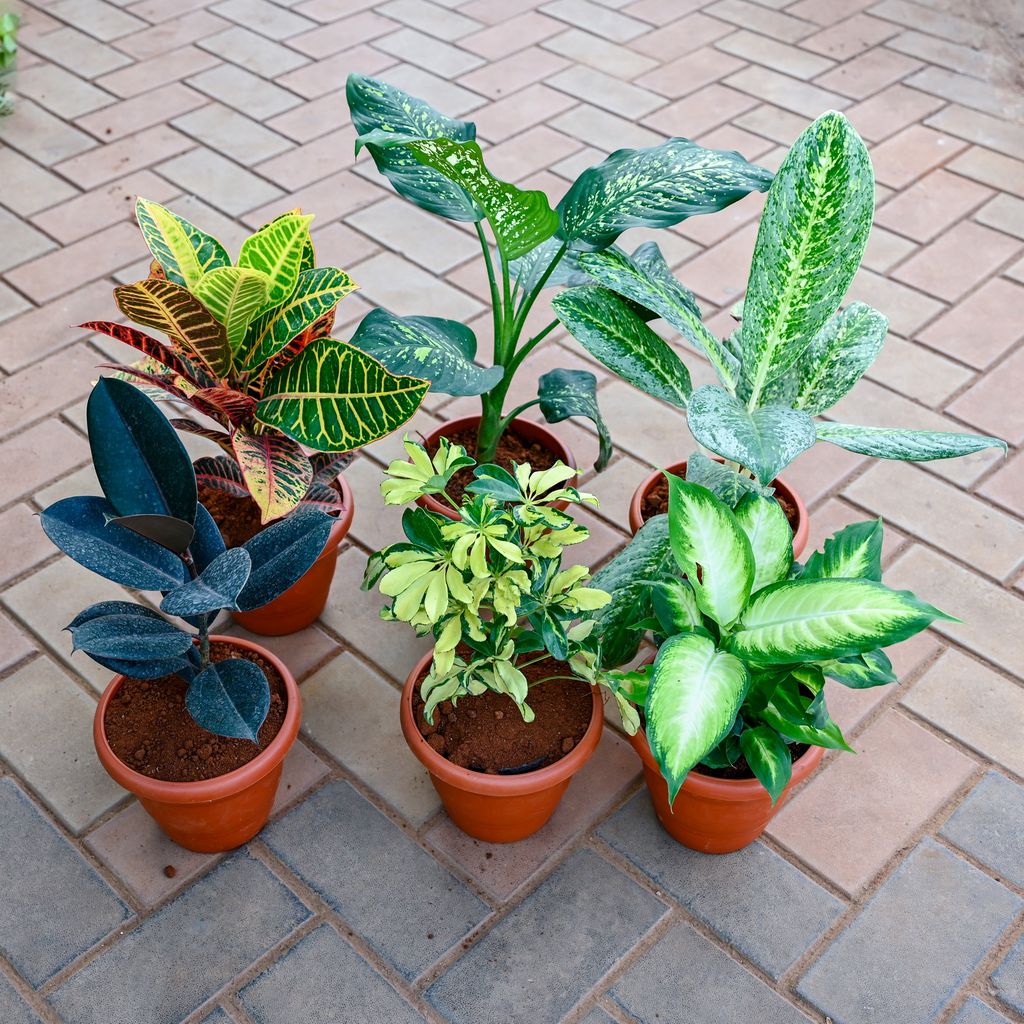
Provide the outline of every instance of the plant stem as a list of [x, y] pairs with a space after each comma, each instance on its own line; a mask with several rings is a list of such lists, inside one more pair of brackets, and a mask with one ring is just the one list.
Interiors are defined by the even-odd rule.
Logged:
[[550, 277], [568, 249], [568, 242], [564, 242], [557, 251], [551, 262], [541, 276], [536, 285], [530, 292], [526, 294], [515, 316], [515, 323], [514, 328], [516, 337], [521, 330], [531, 309]]
[[556, 319], [550, 323], [527, 342], [516, 352], [510, 364], [509, 368], [512, 374], [516, 372], [521, 364], [534, 348], [561, 323]]
[[491, 295], [494, 341], [494, 350], [495, 362], [498, 362], [498, 348], [503, 332], [504, 309], [502, 305], [489, 246], [481, 222], [477, 221], [474, 225], [482, 247]]

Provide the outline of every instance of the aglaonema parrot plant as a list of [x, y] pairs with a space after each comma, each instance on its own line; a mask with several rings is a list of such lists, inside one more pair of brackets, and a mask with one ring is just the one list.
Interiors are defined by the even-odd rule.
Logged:
[[[424, 380], [396, 376], [358, 348], [331, 337], [338, 302], [356, 287], [347, 273], [335, 267], [317, 267], [308, 225], [313, 217], [290, 211], [246, 239], [234, 264], [221, 242], [160, 205], [140, 199], [136, 209], [138, 221], [154, 259], [150, 278], [113, 290], [118, 309], [136, 324], [162, 332], [165, 343], [128, 325], [96, 320], [80, 326], [101, 332], [144, 353], [139, 362], [111, 367], [155, 396], [177, 398], [221, 426], [220, 430], [190, 418], [173, 419], [174, 426], [215, 441], [226, 454], [200, 461], [201, 483], [234, 494], [249, 493], [260, 508], [263, 523], [285, 516], [305, 500], [329, 509], [339, 498], [329, 483], [343, 462], [338, 458], [392, 432], [414, 414], [430, 384]], [[306, 447], [322, 454], [310, 459]]]
[[[365, 148], [399, 194], [424, 209], [449, 219], [474, 223], [480, 242], [491, 295], [494, 347], [491, 367], [476, 364], [477, 340], [470, 328], [447, 319], [398, 316], [376, 309], [362, 323], [352, 343], [380, 359], [392, 372], [428, 378], [433, 389], [447, 394], [481, 397], [482, 410], [476, 454], [484, 464], [493, 460], [499, 439], [514, 417], [536, 404], [550, 423], [579, 415], [594, 421], [602, 442], [597, 468], [603, 468], [611, 454], [611, 443], [597, 405], [596, 376], [586, 371], [557, 369], [540, 377], [537, 398], [506, 411], [506, 396], [523, 361], [559, 325], [556, 319], [525, 339], [526, 321], [544, 287], [584, 285], [592, 281], [579, 259], [583, 251], [609, 252], [641, 266], [660, 279], [672, 277], [657, 244], [648, 241], [630, 257], [613, 244], [623, 231], [633, 227], [655, 228], [672, 226], [691, 216], [720, 210], [753, 191], [765, 191], [773, 176], [736, 153], [706, 149], [680, 137], [646, 149], [621, 149], [580, 175], [554, 209], [542, 191], [521, 189], [495, 178], [486, 167], [473, 122], [446, 117], [422, 101], [384, 82], [352, 73], [347, 82], [347, 99], [357, 135], [356, 151]], [[658, 358], [643, 347], [668, 348], [652, 333], [615, 338], [616, 362], [624, 367]], [[636, 309], [641, 322], [655, 314], [647, 308]], [[496, 254], [482, 224], [489, 226]]]
[[[689, 429], [698, 443], [727, 461], [724, 466], [697, 452], [688, 458], [687, 478], [709, 487], [734, 506], [745, 493], [771, 493], [770, 484], [795, 457], [821, 439], [862, 455], [913, 461], [951, 458], [1006, 444], [997, 438], [952, 432], [873, 427], [814, 420], [844, 397], [876, 359], [889, 328], [886, 316], [860, 301], [839, 308], [861, 263], [873, 218], [874, 178], [869, 155], [859, 136], [842, 113], [828, 112], [811, 124], [794, 143], [770, 185], [760, 222], [738, 330], [722, 341], [704, 326], [687, 290], [671, 275], [611, 249], [580, 254], [577, 261], [595, 283], [561, 293], [553, 303], [559, 319], [591, 355], [646, 392], [686, 410]], [[687, 366], [636, 312], [638, 305], [658, 315], [711, 363], [721, 383], [692, 388]], [[620, 358], [624, 345], [635, 354], [627, 364]]]
[[596, 613], [605, 669], [633, 658], [641, 638], [650, 630], [660, 647], [653, 664], [632, 672], [606, 672], [605, 681], [617, 695], [626, 727], [635, 734], [643, 713], [648, 743], [667, 783], [671, 803], [689, 772], [700, 764], [715, 770], [736, 765], [742, 759], [776, 802], [790, 780], [795, 744], [850, 750], [826, 706], [826, 678], [857, 689], [895, 682], [892, 666], [883, 649], [915, 635], [936, 619], [951, 618], [908, 592], [889, 589], [881, 581], [882, 522], [860, 522], [839, 531], [802, 565], [793, 561], [791, 531], [781, 506], [772, 498], [751, 492], [733, 510], [706, 488], [669, 474], [669, 512], [646, 523], [627, 548], [595, 577], [595, 585], [613, 593], [612, 601]]
[[[108, 377], [99, 379], [88, 400], [87, 414], [90, 448], [103, 496], [68, 497], [52, 504], [39, 515], [46, 535], [73, 560], [109, 580], [134, 589], [162, 592], [161, 614], [149, 606], [125, 600], [107, 600], [84, 609], [68, 626], [75, 646], [104, 667], [133, 678], [156, 679], [174, 674], [187, 682], [186, 708], [196, 723], [213, 734], [255, 740], [270, 707], [270, 686], [261, 668], [245, 658], [211, 661], [209, 625], [219, 610], [248, 611], [267, 604], [302, 577], [322, 551], [334, 520], [320, 509], [304, 508], [270, 526], [244, 545], [227, 551], [213, 518], [197, 500], [197, 485], [191, 461], [175, 430], [148, 396], [127, 382]], [[192, 630], [173, 624], [165, 615], [181, 617]]]

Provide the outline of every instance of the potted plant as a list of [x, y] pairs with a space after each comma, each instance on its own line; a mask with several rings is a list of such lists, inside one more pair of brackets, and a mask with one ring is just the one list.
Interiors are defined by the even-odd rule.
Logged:
[[[739, 153], [710, 150], [678, 137], [647, 149], [622, 149], [580, 175], [554, 210], [543, 192], [523, 190], [497, 179], [486, 169], [473, 122], [448, 118], [422, 101], [384, 82], [352, 73], [345, 92], [357, 133], [356, 152], [365, 147], [398, 193], [424, 209], [449, 219], [475, 223], [490, 288], [494, 342], [492, 366], [476, 365], [477, 338], [469, 327], [451, 320], [399, 316], [377, 309], [362, 322], [352, 343], [380, 359], [392, 372], [428, 378], [434, 390], [457, 396], [481, 396], [481, 413], [444, 424], [426, 438], [428, 452], [436, 452], [441, 435], [468, 448], [480, 462], [510, 466], [517, 458], [543, 469], [559, 460], [572, 465], [569, 450], [541, 425], [518, 417], [535, 404], [550, 424], [575, 415], [592, 419], [602, 442], [596, 468], [602, 469], [612, 454], [610, 440], [597, 405], [595, 376], [587, 371], [558, 369], [540, 376], [537, 397], [506, 411], [506, 396], [523, 361], [559, 324], [554, 319], [526, 338], [526, 323], [543, 289], [551, 285], [576, 286], [591, 281], [577, 259], [583, 250], [614, 251], [667, 279], [672, 276], [655, 242], [645, 243], [630, 257], [612, 244], [630, 227], [669, 227], [693, 215], [716, 211], [771, 183], [771, 172], [747, 162]], [[646, 365], [668, 358], [668, 345], [649, 329], [637, 337], [613, 339], [605, 363], [624, 375], [638, 361]], [[648, 386], [676, 391], [683, 383], [653, 373]], [[472, 478], [468, 471], [455, 478], [452, 491], [457, 500]], [[446, 504], [428, 496], [423, 504], [439, 514], [455, 515]], [[494, 256], [482, 222], [487, 221], [494, 241]], [[656, 314], [640, 309], [638, 316], [648, 319]]]
[[[873, 218], [874, 180], [870, 158], [860, 137], [842, 114], [830, 111], [813, 122], [793, 144], [767, 192], [743, 304], [734, 311], [742, 323], [728, 339], [718, 340], [703, 323], [679, 282], [610, 250], [579, 254], [577, 261], [595, 283], [561, 293], [553, 302], [558, 318], [591, 354], [639, 387], [686, 410], [689, 429], [698, 442], [721, 459], [722, 465], [697, 452], [668, 469], [709, 488], [733, 506], [747, 493], [778, 495], [788, 509], [799, 555], [807, 537], [806, 513], [798, 496], [778, 478], [789, 462], [820, 439], [864, 455], [916, 461], [954, 457], [1005, 444], [996, 438], [957, 433], [860, 426], [814, 420], [846, 395], [875, 359], [887, 334], [887, 318], [862, 302], [839, 307], [859, 267]], [[608, 355], [619, 350], [622, 338], [640, 339], [652, 332], [635, 310], [638, 305], [659, 315], [712, 364], [720, 382], [691, 390], [686, 365], [667, 345], [645, 360], [646, 347], [635, 342], [636, 364], [628, 369]], [[630, 525], [634, 533], [648, 516], [665, 511], [669, 494], [660, 470], [643, 481], [630, 506]], [[649, 381], [655, 374], [678, 384], [652, 392]]]
[[159, 611], [182, 618], [192, 631], [177, 625], [146, 604], [116, 600], [97, 603], [82, 611], [69, 625], [74, 647], [116, 674], [97, 705], [93, 732], [98, 754], [109, 775], [134, 794], [171, 839], [188, 849], [212, 853], [238, 847], [258, 832], [270, 813], [284, 758], [296, 738], [301, 717], [299, 690], [288, 668], [268, 650], [230, 636], [210, 636], [209, 625], [220, 609], [251, 610], [269, 602], [302, 577], [321, 553], [333, 525], [328, 514], [306, 507], [268, 527], [242, 546], [227, 550], [215, 522], [197, 499], [197, 484], [190, 458], [172, 426], [148, 397], [127, 382], [102, 377], [88, 398], [87, 417], [93, 462], [104, 496], [65, 497], [41, 512], [41, 525], [50, 539], [77, 563], [122, 586], [163, 593]]
[[525, 463], [510, 471], [493, 464], [478, 466], [459, 504], [446, 491], [454, 474], [475, 464], [463, 448], [442, 438], [433, 458], [422, 444], [405, 438], [410, 461], [391, 463], [381, 490], [387, 504], [405, 504], [429, 494], [448, 502], [454, 518], [420, 507], [406, 509], [402, 520], [406, 539], [370, 556], [363, 589], [377, 587], [390, 600], [381, 617], [410, 623], [419, 635], [433, 635], [435, 648], [411, 670], [402, 693], [400, 713], [403, 734], [414, 755], [425, 765], [451, 819], [467, 834], [490, 842], [510, 842], [532, 835], [549, 819], [570, 781], [596, 749], [603, 727], [602, 703], [596, 686], [596, 642], [591, 613], [609, 601], [609, 595], [588, 586], [589, 570], [584, 566], [562, 567], [562, 549], [586, 539], [588, 532], [557, 506], [597, 500], [565, 484], [576, 472], [562, 463], [538, 472]]
[[137, 363], [108, 367], [160, 398], [170, 398], [191, 406], [203, 419], [172, 418], [174, 426], [217, 443], [224, 453], [196, 461], [201, 500], [213, 515], [230, 547], [247, 542], [270, 522], [310, 504], [336, 516], [330, 540], [318, 562], [300, 584], [260, 611], [233, 614], [250, 631], [270, 635], [294, 632], [316, 620], [326, 601], [340, 544], [349, 529], [354, 511], [352, 493], [339, 472], [355, 450], [389, 433], [413, 415], [429, 386], [426, 381], [395, 376], [360, 350], [331, 337], [337, 303], [357, 286], [342, 269], [316, 266], [308, 216], [286, 212], [243, 242], [236, 265], [219, 241], [160, 205], [141, 199], [136, 206], [137, 219], [154, 258], [149, 278], [114, 289], [115, 304], [130, 321], [165, 334], [166, 343], [127, 325], [96, 320], [80, 325], [129, 345], [144, 355]]
[[653, 662], [635, 671], [608, 671], [602, 680], [616, 692], [629, 740], [641, 758], [650, 795], [662, 825], [678, 841], [695, 850], [721, 854], [739, 849], [758, 838], [792, 787], [816, 769], [825, 748], [850, 749], [826, 707], [826, 677], [857, 689], [896, 681], [884, 649], [925, 629], [935, 618], [951, 618], [905, 591], [893, 591], [881, 583], [882, 522], [856, 523], [838, 532], [803, 564], [793, 561], [790, 527], [779, 504], [768, 496], [748, 492], [733, 509], [704, 487], [668, 474], [669, 512], [647, 522], [626, 548], [594, 580], [614, 596], [597, 614], [602, 666], [620, 665], [631, 659], [648, 628], [660, 646]]
[[8, 93], [8, 80], [15, 70], [17, 55], [17, 31], [20, 20], [19, 16], [12, 12], [2, 12], [0, 16], [0, 117], [9, 114], [13, 111], [13, 103]]

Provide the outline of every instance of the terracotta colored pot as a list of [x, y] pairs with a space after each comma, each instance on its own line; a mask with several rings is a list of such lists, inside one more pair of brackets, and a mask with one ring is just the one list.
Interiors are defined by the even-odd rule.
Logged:
[[[547, 449], [566, 465], [575, 466], [575, 460], [568, 446], [555, 434], [544, 425], [530, 420], [518, 418], [512, 421], [512, 425], [521, 436], [529, 441], [538, 443]], [[424, 436], [424, 442], [429, 449], [443, 437], [448, 437], [467, 428], [477, 429], [482, 417], [478, 414], [458, 418], [441, 424], [431, 432]], [[452, 519], [457, 518], [455, 511], [448, 505], [429, 495], [416, 500], [419, 506]], [[560, 502], [554, 506], [563, 510], [568, 507], [567, 503]]]
[[[678, 476], [684, 476], [687, 464], [685, 460], [669, 466], [664, 470], [656, 470], [644, 479], [634, 493], [630, 502], [628, 515], [631, 532], [636, 534], [645, 521], [642, 512], [643, 502], [649, 492], [662, 476], [665, 471]], [[797, 523], [794, 533], [793, 544], [794, 558], [798, 558], [806, 546], [809, 534], [809, 517], [805, 504], [797, 492], [780, 478], [772, 480], [772, 485], [778, 493], [788, 500], [797, 511]], [[716, 457], [716, 461], [724, 461]]]
[[344, 506], [332, 528], [323, 551], [317, 560], [297, 582], [268, 604], [252, 611], [232, 613], [233, 620], [252, 633], [267, 636], [276, 636], [294, 633], [312, 624], [320, 615], [326, 604], [334, 574], [340, 545], [350, 529], [354, 514], [354, 497], [350, 487], [340, 475], [338, 481]]
[[604, 723], [603, 704], [597, 687], [592, 687], [593, 708], [590, 723], [583, 737], [573, 750], [552, 765], [518, 775], [491, 775], [459, 767], [436, 752], [424, 739], [415, 723], [412, 701], [413, 689], [427, 672], [432, 656], [429, 652], [416, 665], [407, 677], [401, 698], [400, 717], [402, 732], [412, 752], [426, 768], [450, 818], [462, 831], [475, 838], [491, 843], [509, 843], [529, 837], [549, 820], [573, 777], [593, 754], [600, 740]]
[[732, 780], [715, 778], [690, 771], [671, 808], [668, 799], [668, 787], [649, 748], [643, 729], [627, 738], [641, 759], [647, 786], [656, 813], [665, 830], [679, 843], [698, 852], [718, 854], [734, 852], [755, 841], [787, 799], [793, 787], [808, 777], [820, 764], [824, 751], [819, 747], [810, 747], [793, 765], [792, 780], [773, 807], [768, 793], [756, 779]]
[[297, 737], [301, 719], [301, 701], [296, 681], [284, 663], [264, 648], [242, 639], [228, 636], [212, 636], [212, 640], [255, 651], [275, 668], [283, 679], [287, 695], [287, 707], [283, 724], [271, 743], [251, 761], [236, 770], [212, 779], [195, 782], [168, 782], [154, 779], [133, 770], [115, 755], [105, 736], [104, 719], [107, 707], [125, 679], [123, 675], [115, 676], [104, 692], [95, 713], [93, 735], [98, 756], [105, 769], [116, 782], [134, 794], [164, 832], [175, 842], [189, 850], [206, 853], [223, 852], [240, 846], [256, 835], [267, 821], [275, 798], [284, 759]]

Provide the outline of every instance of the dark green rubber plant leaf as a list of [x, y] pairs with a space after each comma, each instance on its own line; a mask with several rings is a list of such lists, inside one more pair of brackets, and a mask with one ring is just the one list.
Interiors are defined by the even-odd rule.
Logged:
[[657, 335], [623, 299], [608, 289], [595, 286], [584, 286], [561, 292], [551, 303], [559, 320], [591, 355], [625, 380], [648, 394], [685, 409], [692, 389], [688, 370], [667, 342]]
[[745, 729], [739, 736], [740, 747], [750, 769], [768, 792], [774, 805], [785, 790], [792, 776], [792, 760], [788, 746], [776, 730], [768, 726], [763, 725]]
[[231, 260], [222, 243], [164, 207], [139, 197], [136, 204], [136, 216], [146, 242], [154, 258], [172, 283], [191, 288], [195, 287], [206, 273], [218, 268], [231, 266]]
[[809, 557], [800, 574], [800, 579], [834, 578], [865, 579], [880, 582], [882, 577], [881, 563], [883, 539], [882, 519], [877, 519], [851, 524], [837, 532], [825, 541], [821, 552], [815, 552]]
[[538, 381], [538, 392], [540, 409], [548, 423], [555, 424], [569, 417], [580, 416], [591, 419], [597, 429], [599, 437], [599, 454], [594, 466], [597, 472], [605, 468], [612, 454], [611, 438], [598, 406], [596, 389], [597, 381], [595, 375], [587, 371], [556, 369], [543, 374]]
[[129, 516], [121, 516], [111, 519], [109, 523], [132, 531], [154, 542], [179, 556], [183, 555], [193, 542], [195, 530], [192, 524], [172, 516], [156, 514], [140, 514]]
[[262, 670], [251, 661], [235, 658], [211, 664], [193, 678], [186, 693], [186, 706], [193, 719], [203, 728], [218, 735], [257, 741], [259, 730], [266, 718], [270, 704], [269, 684]]
[[195, 569], [201, 573], [207, 566], [225, 550], [223, 538], [218, 527], [210, 514], [201, 503], [196, 509], [195, 532], [190, 549]]
[[431, 167], [420, 162], [412, 151], [402, 145], [388, 145], [387, 135], [395, 134], [417, 139], [447, 138], [457, 141], [473, 141], [477, 135], [474, 123], [446, 117], [428, 104], [382, 81], [354, 73], [349, 75], [346, 86], [346, 95], [353, 123], [359, 136], [356, 141], [356, 154], [363, 147], [368, 149], [379, 171], [389, 179], [397, 192], [422, 208], [450, 219], [462, 221], [480, 221], [484, 212], [465, 190]]
[[245, 548], [232, 548], [224, 552], [212, 562], [195, 578], [170, 592], [164, 597], [160, 607], [165, 613], [183, 617], [202, 615], [224, 609], [237, 610], [237, 598], [248, 580], [252, 564]]
[[172, 658], [186, 654], [193, 646], [192, 636], [165, 619], [115, 613], [90, 619], [76, 626], [68, 626], [73, 638], [73, 650], [81, 650], [88, 654], [131, 661]]
[[897, 460], [926, 461], [964, 456], [990, 448], [999, 448], [1004, 454], [1007, 450], [1006, 442], [996, 437], [952, 432], [864, 426], [821, 422], [816, 425], [818, 438], [859, 454]]
[[455, 320], [420, 316], [399, 317], [382, 308], [375, 308], [363, 318], [351, 339], [351, 345], [381, 362], [391, 373], [428, 380], [432, 391], [458, 396], [473, 396], [487, 393], [501, 381], [504, 371], [500, 366], [482, 367], [475, 363], [477, 339], [469, 327]]
[[617, 150], [601, 163], [581, 173], [557, 207], [560, 217], [559, 237], [579, 247], [604, 248], [613, 243], [620, 233], [631, 227], [669, 227], [693, 215], [713, 212], [724, 208], [753, 191], [765, 191], [773, 179], [770, 171], [747, 162], [739, 153], [707, 149], [683, 138], [674, 138], [650, 148]]

